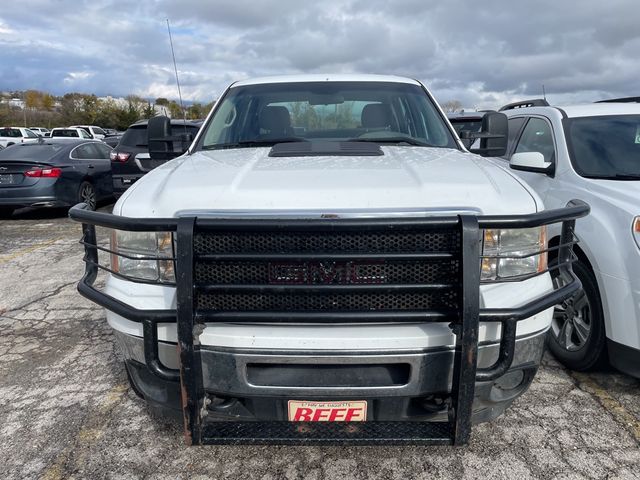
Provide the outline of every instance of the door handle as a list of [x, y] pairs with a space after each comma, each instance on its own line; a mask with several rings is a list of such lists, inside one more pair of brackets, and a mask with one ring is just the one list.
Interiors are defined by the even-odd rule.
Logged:
[[93, 169], [94, 167], [94, 165], [93, 164], [89, 164], [88, 167], [88, 168]]

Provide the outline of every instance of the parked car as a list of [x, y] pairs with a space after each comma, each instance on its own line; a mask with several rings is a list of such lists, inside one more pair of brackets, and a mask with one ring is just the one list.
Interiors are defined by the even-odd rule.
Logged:
[[[426, 87], [413, 79], [370, 75], [301, 75], [241, 81], [228, 87], [186, 153], [153, 170], [122, 195], [111, 214], [85, 211], [81, 205], [70, 209], [71, 217], [84, 223], [87, 268], [78, 291], [107, 309], [106, 317], [123, 352], [132, 387], [154, 408], [184, 419], [188, 442], [199, 443], [301, 442], [461, 444], [468, 441], [471, 423], [493, 420], [530, 387], [540, 362], [555, 303], [571, 296], [580, 286], [575, 279], [555, 291], [547, 268], [546, 225], [562, 223], [568, 236], [573, 221], [589, 211], [585, 203], [547, 211], [536, 194], [495, 160], [483, 160], [465, 149]], [[485, 115], [478, 154], [504, 154], [507, 139], [507, 117], [499, 112]], [[148, 121], [151, 160], [166, 161], [168, 145], [175, 147], [175, 128], [166, 117], [154, 117]], [[94, 226], [111, 227], [111, 265], [104, 290], [94, 284], [105, 246], [95, 244]], [[131, 129], [128, 133], [146, 143], [144, 129]], [[563, 275], [573, 278], [568, 261], [559, 267]], [[569, 242], [560, 249], [562, 257], [571, 253]]]
[[0, 151], [0, 210], [5, 216], [11, 214], [15, 209], [25, 207], [56, 207], [71, 206], [79, 202], [84, 202], [93, 210], [100, 201], [111, 198], [113, 194], [109, 154], [112, 149], [100, 141], [81, 139], [42, 139], [41, 142], [16, 145]]
[[40, 136], [45, 137], [50, 131], [49, 129], [42, 127], [29, 127], [29, 129]]
[[65, 138], [74, 138], [93, 139], [92, 135], [85, 130], [81, 128], [75, 127], [70, 127], [66, 128], [53, 128], [50, 133], [50, 138], [60, 137]]
[[73, 125], [69, 128], [80, 128], [84, 130], [92, 136], [92, 138], [100, 140], [104, 139], [107, 134], [103, 129], [97, 126], [91, 125]]
[[[115, 196], [119, 196], [134, 183], [148, 172], [166, 162], [168, 158], [163, 160], [151, 159], [149, 155], [147, 130], [148, 120], [143, 120], [133, 124], [128, 128], [111, 154], [114, 189]], [[185, 133], [194, 139], [203, 122], [178, 119], [172, 119], [170, 123], [171, 127], [171, 135], [176, 136], [175, 145], [176, 152], [181, 148], [180, 136]]]
[[[615, 99], [611, 102], [561, 107], [551, 106], [543, 100], [528, 101], [509, 105], [500, 109], [509, 116], [509, 145], [504, 159], [510, 161], [511, 169], [536, 190], [548, 208], [562, 207], [573, 199], [582, 199], [591, 205], [591, 214], [577, 224], [576, 234], [580, 242], [574, 249], [577, 257], [574, 269], [585, 289], [577, 296], [564, 302], [556, 308], [548, 339], [550, 349], [567, 367], [584, 371], [600, 364], [607, 358], [617, 369], [640, 378], [640, 104]], [[551, 238], [551, 246], [557, 246], [560, 238], [556, 235]]]
[[26, 128], [22, 127], [2, 127], [0, 130], [0, 145], [6, 147], [11, 145], [24, 143], [37, 142], [39, 137], [37, 134]]

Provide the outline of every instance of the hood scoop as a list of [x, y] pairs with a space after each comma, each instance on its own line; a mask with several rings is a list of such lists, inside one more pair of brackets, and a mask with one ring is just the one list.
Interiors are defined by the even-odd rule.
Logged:
[[276, 143], [269, 152], [269, 157], [289, 157], [320, 156], [380, 156], [385, 155], [378, 144], [369, 142], [327, 141], [302, 141], [296, 142]]

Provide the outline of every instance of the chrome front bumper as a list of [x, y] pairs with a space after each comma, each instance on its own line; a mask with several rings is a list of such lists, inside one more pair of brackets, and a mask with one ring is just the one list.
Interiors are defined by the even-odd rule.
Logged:
[[[454, 351], [451, 347], [435, 348], [422, 351], [402, 352], [275, 352], [239, 350], [201, 346], [204, 388], [208, 393], [218, 398], [224, 407], [217, 411], [213, 407], [209, 414], [227, 419], [231, 417], [243, 419], [283, 420], [280, 404], [288, 399], [299, 398], [307, 400], [357, 398], [389, 405], [377, 409], [376, 420], [422, 419], [439, 420], [446, 418], [446, 413], [435, 408], [439, 395], [444, 395], [451, 391]], [[540, 363], [544, 347], [545, 332], [538, 333], [517, 339], [514, 358], [511, 368], [502, 376], [494, 381], [476, 382], [473, 410], [473, 423], [487, 421], [499, 416], [512, 401], [527, 390]], [[143, 338], [113, 331], [127, 362], [133, 382], [151, 406], [168, 413], [180, 413], [179, 384], [159, 380], [145, 366]], [[490, 367], [498, 359], [499, 343], [479, 344], [478, 353], [478, 367]], [[175, 344], [159, 342], [159, 358], [169, 369], [178, 367], [177, 348]], [[436, 402], [428, 408], [415, 408], [432, 400]], [[330, 370], [328, 375], [321, 374], [323, 368]], [[341, 371], [347, 376], [341, 378]]]

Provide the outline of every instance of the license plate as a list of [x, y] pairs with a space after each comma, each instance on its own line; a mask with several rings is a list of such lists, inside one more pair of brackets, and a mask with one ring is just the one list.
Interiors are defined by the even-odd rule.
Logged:
[[12, 174], [4, 174], [0, 175], [0, 184], [14, 184], [14, 175]]
[[336, 422], [361, 422], [366, 421], [367, 415], [367, 401], [308, 401], [288, 400], [288, 420], [294, 422], [317, 422], [321, 421]]

